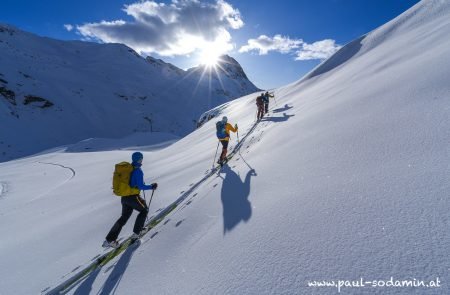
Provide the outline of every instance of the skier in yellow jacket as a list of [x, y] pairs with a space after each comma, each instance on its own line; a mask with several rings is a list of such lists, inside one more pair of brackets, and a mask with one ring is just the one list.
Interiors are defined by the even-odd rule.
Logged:
[[236, 123], [234, 127], [229, 123], [228, 124], [228, 119], [225, 115], [220, 122], [219, 120], [216, 124], [217, 132], [217, 136], [223, 147], [222, 152], [218, 161], [218, 164], [223, 164], [226, 159], [228, 145], [230, 137], [230, 131], [234, 132], [234, 133], [238, 131], [238, 127]]

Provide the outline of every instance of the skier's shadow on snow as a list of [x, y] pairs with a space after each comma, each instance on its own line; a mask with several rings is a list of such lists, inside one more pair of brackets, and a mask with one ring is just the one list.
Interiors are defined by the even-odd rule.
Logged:
[[91, 294], [92, 290], [92, 286], [96, 279], [98, 275], [101, 271], [101, 268], [99, 268], [96, 270], [87, 277], [79, 286], [75, 291], [75, 292], [72, 294], [77, 295]]
[[121, 279], [127, 268], [132, 257], [134, 253], [137, 249], [139, 245], [140, 241], [136, 241], [133, 245], [129, 246], [121, 256], [117, 263], [115, 265], [109, 276], [105, 282], [101, 290], [98, 294], [102, 295], [106, 295], [114, 293], [116, 287], [118, 286]]
[[276, 123], [280, 122], [284, 122], [288, 120], [291, 116], [292, 117], [296, 115], [288, 115], [285, 113], [283, 113], [283, 116], [276, 117], [276, 116], [263, 117], [261, 120], [261, 121], [274, 122]]
[[284, 112], [288, 110], [293, 108], [293, 106], [289, 106], [288, 104], [285, 104], [285, 106], [280, 108], [275, 109], [271, 112], [275, 113], [279, 113]]
[[242, 221], [246, 222], [251, 218], [252, 212], [251, 204], [248, 199], [250, 192], [250, 187], [251, 177], [257, 175], [254, 169], [249, 170], [244, 181], [226, 164], [222, 169], [222, 172], [225, 173], [225, 177], [223, 181], [221, 193], [221, 199], [223, 206], [223, 213], [224, 235], [238, 225]]
[[[115, 265], [109, 276], [105, 282], [101, 290], [97, 294], [105, 295], [114, 293], [114, 290], [118, 285], [136, 249], [138, 248], [137, 245], [131, 245], [124, 251]], [[92, 290], [92, 286], [100, 272], [103, 271], [101, 267], [94, 272], [89, 275], [78, 287], [73, 294], [78, 295], [91, 294]]]

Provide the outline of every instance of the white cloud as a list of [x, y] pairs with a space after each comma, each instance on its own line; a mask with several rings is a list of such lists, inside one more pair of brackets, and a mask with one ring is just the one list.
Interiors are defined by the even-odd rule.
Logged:
[[240, 29], [244, 24], [239, 11], [223, 0], [205, 2], [198, 0], [172, 0], [171, 4], [160, 3], [153, 1], [144, 1], [126, 5], [123, 10], [127, 14], [132, 17], [132, 21], [115, 20], [84, 24], [77, 26], [78, 32], [84, 37], [109, 43], [123, 43], [142, 53], [157, 53], [164, 56], [181, 55], [186, 55], [204, 47], [213, 44], [215, 48], [219, 48], [225, 52], [233, 48], [231, 41], [230, 29]]
[[292, 52], [294, 49], [298, 49], [304, 42], [300, 39], [292, 39], [278, 34], [271, 38], [265, 35], [261, 35], [256, 39], [249, 39], [247, 45], [243, 46], [239, 50], [239, 52], [259, 51], [259, 55], [265, 55], [270, 51], [274, 51], [279, 52], [284, 54]]
[[64, 28], [68, 31], [70, 32], [71, 31], [74, 29], [74, 26], [70, 24], [64, 24]]
[[296, 60], [311, 60], [318, 59], [322, 60], [326, 59], [332, 55], [342, 47], [342, 46], [335, 44], [335, 40], [329, 39], [324, 40], [315, 42], [311, 44], [304, 43], [302, 46], [302, 49], [296, 52], [297, 55]]
[[327, 58], [341, 48], [341, 46], [336, 44], [335, 40], [327, 39], [310, 44], [306, 43], [301, 39], [293, 39], [277, 34], [272, 38], [265, 35], [261, 35], [256, 39], [249, 39], [247, 45], [242, 46], [238, 51], [242, 53], [247, 52], [257, 51], [259, 55], [265, 55], [272, 51], [284, 54], [295, 54], [296, 56], [295, 60], [307, 60], [320, 59], [322, 60]]

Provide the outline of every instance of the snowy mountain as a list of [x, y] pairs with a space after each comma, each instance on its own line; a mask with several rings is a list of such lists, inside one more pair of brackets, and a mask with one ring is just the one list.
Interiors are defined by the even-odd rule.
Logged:
[[[156, 131], [170, 133], [180, 136], [184, 136], [195, 128], [195, 120], [205, 111], [233, 99], [259, 90], [248, 79], [240, 65], [232, 58], [227, 56], [223, 57], [217, 71], [201, 66], [185, 71], [165, 62], [149, 57], [144, 59], [131, 49], [122, 44], [100, 44], [77, 41], [61, 41], [37, 36], [6, 25], [0, 25], [0, 115], [2, 119], [0, 130], [2, 137], [0, 144], [0, 162], [58, 146], [96, 137], [115, 138], [127, 136], [134, 132]], [[21, 136], [15, 136], [19, 131]]]
[[[214, 119], [182, 139], [165, 147], [134, 147], [144, 152], [143, 170], [146, 182], [159, 182], [149, 211], [152, 217], [165, 210], [171, 211], [159, 224], [143, 237], [140, 245], [132, 246], [102, 267], [95, 270], [63, 293], [72, 294], [338, 294], [449, 294], [450, 220], [449, 150], [450, 78], [450, 3], [446, 1], [424, 0], [385, 25], [350, 43], [300, 81], [276, 90], [269, 116], [255, 123], [255, 95], [249, 95], [228, 103], [222, 110], [232, 123], [239, 123], [240, 149], [218, 175], [210, 170], [217, 144]], [[93, 153], [52, 151], [41, 155], [0, 164], [0, 266], [0, 289], [2, 294], [52, 294], [57, 286], [81, 272], [104, 252], [100, 245], [121, 211], [119, 198], [112, 196], [110, 185], [114, 163], [129, 159], [131, 151], [103, 151]], [[122, 231], [121, 237], [126, 238], [132, 233], [134, 214]], [[410, 286], [386, 286], [389, 280], [411, 282]], [[354, 286], [337, 288], [338, 280], [348, 280]], [[329, 287], [313, 287], [317, 282], [329, 282]], [[233, 135], [230, 150], [237, 145], [237, 136]], [[440, 286], [430, 287], [431, 281]]]

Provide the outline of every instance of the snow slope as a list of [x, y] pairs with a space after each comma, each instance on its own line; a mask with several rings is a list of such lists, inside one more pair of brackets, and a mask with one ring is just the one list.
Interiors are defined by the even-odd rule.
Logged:
[[56, 146], [71, 143], [93, 137], [120, 138], [135, 132], [158, 131], [184, 136], [195, 128], [195, 120], [205, 111], [238, 97], [258, 90], [248, 79], [238, 62], [229, 56], [224, 56], [217, 71], [201, 66], [185, 71], [165, 62], [150, 57], [142, 58], [131, 49], [122, 44], [100, 44], [77, 41], [63, 41], [40, 37], [0, 23], [0, 117], [2, 121], [0, 128], [2, 139], [0, 143], [0, 161], [9, 160]]
[[[275, 91], [277, 106], [272, 101], [270, 114], [253, 129], [255, 110], [255, 95], [246, 96], [228, 104], [223, 113], [240, 126], [239, 138], [245, 140], [239, 152], [220, 173], [207, 179], [161, 223], [144, 237], [139, 247], [133, 247], [71, 289], [70, 294], [338, 294], [335, 287], [308, 287], [308, 281], [353, 280], [440, 280], [440, 287], [343, 287], [340, 291], [345, 294], [448, 294], [450, 290], [450, 237], [449, 130], [450, 25], [450, 4], [446, 1], [423, 1], [392, 21], [343, 48], [343, 52], [352, 52], [349, 59], [339, 52], [300, 81]], [[0, 199], [0, 264], [12, 266], [0, 269], [0, 293], [15, 294], [45, 293], [89, 263], [99, 252], [102, 239], [120, 213], [119, 200], [111, 195], [109, 186], [113, 164], [129, 157], [132, 151], [108, 151], [104, 152], [74, 153], [55, 152], [0, 164], [0, 182], [8, 187]], [[143, 168], [147, 182], [157, 181], [159, 185], [151, 206], [151, 214], [167, 206], [200, 180], [211, 166], [216, 146], [214, 120], [165, 149], [145, 151]], [[124, 238], [130, 234], [135, 214], [121, 233]]]

